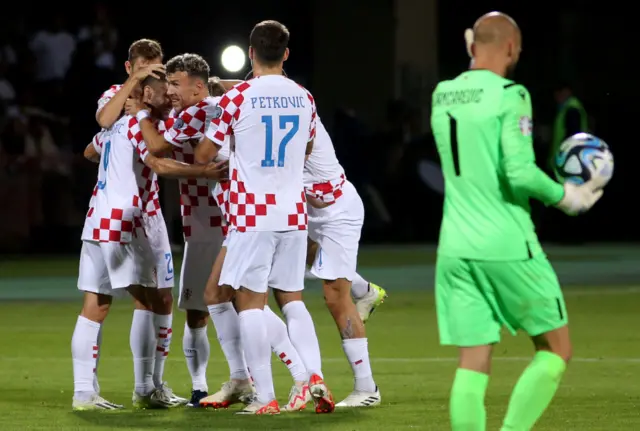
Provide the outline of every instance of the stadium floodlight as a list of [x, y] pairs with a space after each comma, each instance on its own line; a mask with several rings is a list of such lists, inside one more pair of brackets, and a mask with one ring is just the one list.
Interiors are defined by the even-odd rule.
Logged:
[[232, 45], [225, 48], [222, 53], [221, 57], [221, 61], [222, 65], [226, 71], [233, 73], [240, 71], [244, 67], [246, 60], [245, 52], [237, 45]]

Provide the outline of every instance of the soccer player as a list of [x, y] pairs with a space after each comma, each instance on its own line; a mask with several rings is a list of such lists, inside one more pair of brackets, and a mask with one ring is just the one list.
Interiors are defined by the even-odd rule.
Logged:
[[[356, 277], [358, 247], [364, 218], [364, 206], [356, 189], [346, 178], [344, 171], [337, 158], [330, 137], [318, 117], [316, 123], [316, 134], [313, 150], [304, 166], [305, 191], [308, 199], [309, 225], [309, 238], [317, 247], [309, 247], [316, 252], [312, 257], [311, 273], [322, 280], [324, 297], [328, 308], [334, 319], [339, 330], [344, 351], [351, 366], [355, 379], [354, 391], [335, 407], [363, 407], [379, 405], [381, 401], [380, 393], [373, 379], [368, 350], [368, 344], [363, 321], [351, 297], [352, 282]], [[375, 300], [381, 302], [386, 295], [383, 289], [376, 286]]]
[[[141, 39], [132, 43], [128, 52], [128, 59], [125, 63], [125, 69], [129, 77], [123, 85], [113, 85], [99, 98], [96, 118], [101, 127], [109, 128], [121, 117], [125, 103], [134, 91], [138, 91], [140, 83], [147, 76], [160, 77], [159, 73], [164, 73], [164, 67], [162, 63], [163, 54], [160, 44], [156, 41], [148, 39]], [[159, 260], [167, 267], [166, 275], [158, 278], [158, 290], [151, 291], [147, 294], [155, 295], [152, 300], [154, 323], [156, 331], [158, 344], [156, 352], [154, 375], [154, 381], [158, 387], [163, 389], [174, 404], [179, 405], [187, 403], [187, 399], [177, 396], [163, 381], [164, 366], [169, 352], [172, 339], [172, 313], [173, 305], [172, 288], [174, 283], [173, 268], [170, 251], [161, 244], [152, 243]], [[134, 310], [134, 316], [132, 322], [134, 332], [140, 320], [137, 316], [142, 313]], [[166, 230], [166, 225], [163, 220], [157, 223], [158, 229]], [[159, 216], [163, 218], [159, 210]]]
[[[187, 179], [179, 181], [183, 231], [185, 244], [180, 281], [179, 307], [187, 312], [183, 341], [183, 349], [192, 381], [192, 395], [188, 405], [199, 408], [199, 401], [208, 395], [206, 372], [210, 350], [207, 332], [209, 313], [204, 300], [204, 292], [212, 266], [221, 248], [224, 237], [222, 230], [222, 213], [208, 190], [214, 185], [205, 179]], [[157, 155], [172, 153], [175, 159], [190, 164], [194, 164], [194, 149], [204, 137], [205, 129], [210, 122], [221, 98], [209, 95], [209, 65], [201, 56], [187, 53], [174, 57], [167, 62], [166, 69], [169, 82], [169, 95], [173, 108], [167, 124], [171, 126], [162, 134], [158, 133], [151, 121], [146, 120], [141, 123], [142, 134], [151, 152]], [[139, 112], [143, 105], [128, 107], [130, 113]]]
[[[140, 324], [132, 325], [131, 346], [134, 359], [135, 388], [133, 397], [134, 405], [143, 408], [165, 408], [175, 406], [166, 390], [153, 382], [153, 374], [157, 344], [151, 311], [151, 302], [146, 288], [158, 285], [155, 279], [156, 257], [149, 239], [163, 232], [153, 220], [158, 214], [157, 198], [158, 188], [156, 173], [172, 177], [203, 177], [221, 178], [224, 169], [210, 166], [191, 166], [171, 160], [156, 158], [147, 151], [138, 124], [149, 113], [143, 112], [138, 117], [124, 116], [102, 134], [104, 150], [98, 143], [94, 148], [100, 155], [98, 182], [83, 232], [78, 288], [85, 292], [82, 312], [78, 319], [72, 340], [72, 351], [74, 371], [74, 390], [73, 409], [78, 410], [113, 409], [123, 407], [109, 402], [99, 396], [95, 377], [98, 355], [98, 342], [102, 323], [108, 314], [114, 293], [126, 290], [134, 297], [141, 313], [133, 316]], [[152, 114], [157, 124], [166, 105], [166, 81], [149, 76], [142, 82], [142, 100], [151, 107]]]
[[571, 355], [567, 313], [558, 280], [538, 241], [530, 215], [529, 198], [535, 198], [572, 216], [588, 210], [603, 194], [593, 182], [582, 185], [558, 184], [536, 167], [532, 143], [531, 100], [526, 88], [507, 78], [517, 64], [521, 49], [521, 33], [513, 19], [501, 13], [493, 12], [481, 17], [466, 34], [472, 59], [471, 69], [452, 80], [440, 82], [433, 95], [431, 123], [445, 178], [445, 197], [436, 268], [436, 302], [440, 341], [444, 345], [453, 345], [459, 347], [459, 362], [450, 396], [450, 417], [453, 430], [486, 430], [484, 399], [489, 377], [493, 345], [499, 342], [501, 326], [505, 326], [513, 333], [520, 328], [532, 338], [535, 355], [514, 388], [501, 430], [530, 430], [552, 400]]
[[280, 409], [275, 398], [270, 359], [270, 348], [264, 313], [267, 290], [271, 287], [286, 319], [290, 337], [309, 373], [309, 387], [319, 413], [333, 411], [335, 406], [330, 392], [322, 379], [320, 350], [313, 322], [302, 300], [306, 246], [307, 213], [302, 173], [305, 158], [311, 151], [315, 134], [315, 107], [313, 98], [305, 89], [282, 75], [283, 63], [288, 57], [289, 31], [276, 21], [265, 21], [256, 25], [251, 33], [249, 55], [252, 61], [255, 79], [235, 86], [223, 96], [206, 136], [217, 146], [222, 147], [227, 137], [232, 136], [231, 145], [227, 251], [221, 271], [220, 284], [235, 291], [235, 299], [239, 317], [242, 346], [256, 389], [256, 399], [240, 412], [246, 414], [278, 414]]

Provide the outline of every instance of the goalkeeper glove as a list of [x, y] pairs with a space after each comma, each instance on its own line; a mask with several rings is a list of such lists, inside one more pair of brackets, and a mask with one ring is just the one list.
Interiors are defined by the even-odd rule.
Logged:
[[578, 185], [568, 182], [564, 183], [564, 196], [555, 206], [568, 215], [575, 216], [587, 211], [603, 196], [603, 190], [597, 183], [592, 180], [584, 184]]

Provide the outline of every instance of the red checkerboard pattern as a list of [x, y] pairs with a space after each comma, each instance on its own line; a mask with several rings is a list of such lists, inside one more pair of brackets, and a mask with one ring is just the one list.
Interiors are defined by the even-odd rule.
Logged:
[[244, 100], [243, 92], [250, 88], [250, 84], [248, 82], [244, 82], [237, 85], [225, 93], [219, 103], [220, 108], [222, 108], [222, 114], [218, 118], [214, 118], [212, 122], [216, 127], [215, 133], [209, 137], [212, 141], [221, 146], [224, 145], [225, 137], [233, 135], [233, 130], [231, 124], [232, 120], [238, 120], [240, 113], [240, 107]]
[[314, 139], [316, 135], [316, 125], [317, 111], [315, 102], [314, 98], [311, 94], [307, 89], [300, 85], [300, 86], [306, 93], [311, 105], [312, 111], [311, 121], [309, 129], [309, 135], [308, 142]]
[[300, 201], [295, 203], [296, 212], [288, 215], [288, 225], [290, 226], [297, 227], [298, 230], [307, 230], [308, 220], [306, 197], [305, 192], [301, 192], [301, 197]]
[[229, 224], [232, 228], [241, 232], [245, 232], [249, 228], [256, 227], [256, 222], [258, 217], [266, 216], [270, 206], [276, 206], [276, 194], [267, 194], [257, 195], [253, 193], [247, 193], [244, 182], [238, 179], [238, 171], [234, 169], [231, 173], [228, 198], [229, 209], [228, 216]]
[[[184, 240], [199, 240], [206, 241], [210, 239], [209, 227], [222, 227], [222, 215], [211, 192], [211, 183], [205, 179], [180, 179], [179, 183], [181, 210]], [[165, 140], [174, 145], [173, 155], [176, 160], [189, 164], [194, 164], [194, 148], [203, 138], [207, 126], [217, 106], [218, 98], [207, 97], [202, 101], [184, 110], [177, 115], [173, 110], [170, 117], [165, 123], [166, 131], [164, 135]]]
[[159, 200], [159, 186], [156, 173], [144, 164], [144, 160], [149, 153], [145, 143], [143, 139], [138, 120], [134, 116], [129, 120], [127, 136], [134, 146], [140, 158], [137, 162], [139, 165], [136, 173], [138, 188], [138, 196], [133, 199], [140, 197], [142, 210], [150, 216], [156, 215], [161, 210]]
[[334, 202], [343, 195], [342, 187], [347, 179], [343, 173], [339, 178], [333, 180], [320, 183], [316, 183], [310, 186], [306, 186], [305, 191], [308, 196], [326, 203], [332, 203]]
[[122, 244], [130, 242], [134, 236], [134, 222], [124, 219], [124, 210], [113, 208], [109, 218], [100, 218], [98, 228], [94, 228], [93, 233], [93, 240], [101, 242], [111, 242], [122, 243]]

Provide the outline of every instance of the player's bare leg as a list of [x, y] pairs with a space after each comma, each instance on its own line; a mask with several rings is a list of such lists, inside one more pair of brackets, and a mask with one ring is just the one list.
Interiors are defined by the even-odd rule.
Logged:
[[351, 287], [351, 282], [343, 278], [335, 280], [323, 280], [323, 290], [326, 304], [336, 323], [342, 339], [343, 349], [351, 365], [355, 380], [353, 393], [335, 406], [339, 407], [366, 407], [378, 405], [381, 401], [380, 393], [373, 379], [368, 350], [368, 342], [364, 325], [350, 295]]
[[[165, 364], [169, 353], [173, 333], [172, 329], [173, 311], [173, 297], [171, 288], [146, 288], [145, 293], [153, 314], [153, 323], [156, 342], [155, 357], [153, 375], [153, 381], [155, 388], [164, 393], [165, 398], [170, 400], [170, 407], [175, 407], [186, 404], [188, 400], [182, 397], [175, 395], [170, 387], [163, 380]], [[134, 313], [141, 313], [141, 311], [134, 311]]]
[[256, 292], [241, 286], [236, 292], [235, 299], [240, 325], [242, 345], [248, 368], [250, 369], [256, 392], [255, 399], [238, 414], [279, 414], [280, 410], [276, 400], [271, 367], [271, 350], [264, 315], [264, 306], [267, 293]]
[[567, 365], [572, 355], [572, 347], [570, 339], [568, 325], [537, 336], [532, 337], [536, 353], [532, 361], [522, 374], [513, 390], [501, 431], [518, 430], [530, 430], [551, 402], [556, 392]]
[[289, 394], [289, 398], [287, 403], [281, 407], [281, 410], [289, 412], [302, 410], [306, 408], [306, 404], [312, 400], [308, 384], [309, 375], [298, 352], [291, 342], [286, 324], [268, 305], [268, 297], [265, 296], [264, 316], [266, 322], [268, 335], [273, 353], [285, 364], [290, 372], [294, 382]]
[[213, 265], [211, 274], [205, 292], [205, 300], [222, 349], [230, 369], [230, 380], [222, 385], [221, 390], [200, 400], [200, 405], [215, 408], [226, 408], [233, 404], [242, 402], [246, 403], [251, 402], [253, 395], [253, 390], [245, 361], [240, 338], [240, 327], [238, 314], [232, 302], [235, 292], [230, 286], [219, 286], [219, 280], [222, 267], [226, 254], [226, 247], [222, 247], [220, 252]]
[[200, 400], [208, 396], [208, 388], [206, 376], [206, 371], [210, 353], [210, 346], [207, 334], [207, 326], [209, 318], [209, 313], [199, 310], [187, 309], [185, 327], [183, 338], [183, 349], [192, 381], [192, 392], [190, 401], [186, 405], [190, 407], [200, 407]]
[[291, 342], [298, 352], [309, 374], [309, 389], [315, 403], [316, 413], [330, 413], [334, 411], [335, 405], [332, 394], [324, 382], [321, 367], [321, 358], [319, 344], [312, 319], [302, 299], [302, 291], [296, 292], [287, 292], [274, 289], [274, 296], [285, 318]]
[[[384, 288], [366, 280], [356, 272], [353, 278], [350, 289], [351, 295], [354, 301], [357, 310], [363, 323], [366, 323], [375, 310], [381, 305], [388, 296]], [[308, 237], [307, 246], [307, 255], [306, 262], [308, 266], [312, 266], [316, 257], [318, 250], [318, 244]], [[317, 278], [307, 270], [307, 278]]]
[[99, 341], [102, 325], [108, 314], [112, 301], [111, 296], [84, 291], [83, 306], [77, 321], [71, 342], [73, 363], [74, 385], [73, 409], [77, 411], [90, 410], [110, 410], [123, 408], [123, 406], [109, 402], [100, 396], [96, 375], [99, 350]]

